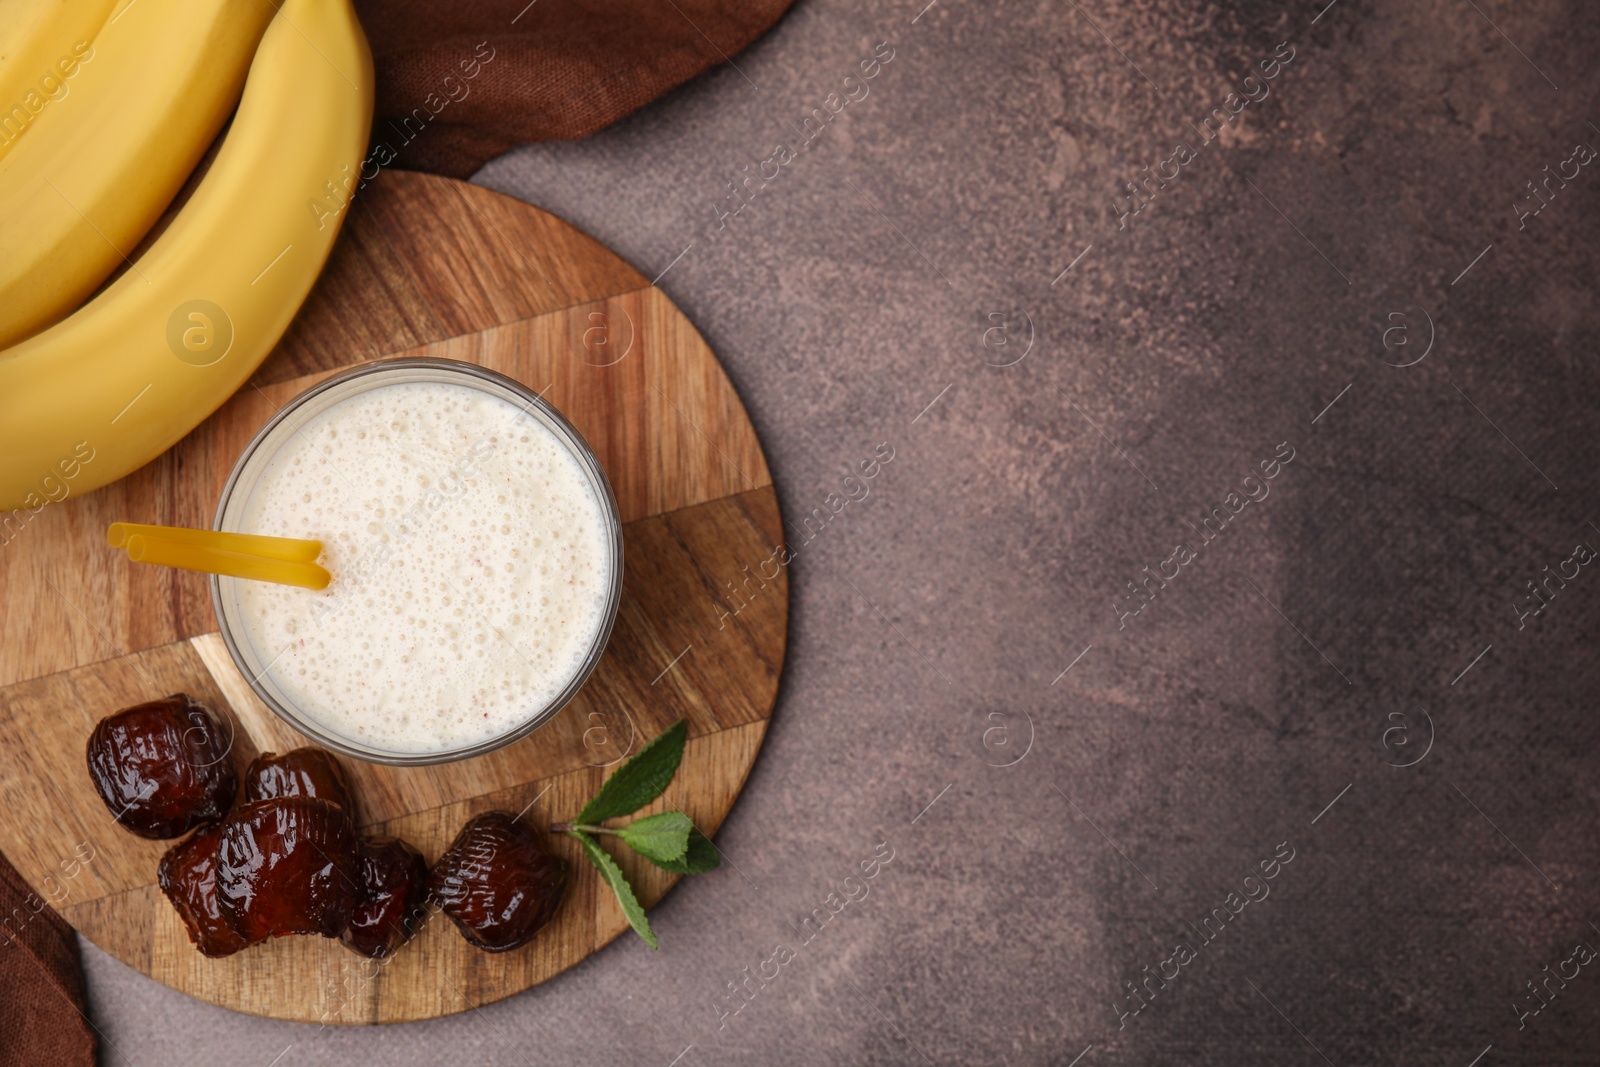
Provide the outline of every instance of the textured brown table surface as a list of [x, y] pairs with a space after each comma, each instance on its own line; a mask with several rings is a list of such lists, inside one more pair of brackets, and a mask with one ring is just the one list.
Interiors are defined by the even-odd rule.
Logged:
[[[570, 219], [655, 277], [722, 358], [764, 442], [794, 547], [789, 661], [763, 756], [719, 838], [731, 863], [678, 889], [653, 915], [661, 953], [622, 939], [555, 981], [472, 1014], [396, 1028], [328, 1031], [237, 1016], [171, 992], [88, 949], [88, 978], [109, 1064], [626, 1063], [1183, 1064], [1594, 1064], [1600, 972], [1575, 946], [1600, 947], [1600, 791], [1595, 766], [1600, 573], [1575, 546], [1597, 550], [1600, 170], [1573, 147], [1600, 144], [1600, 15], [1588, 4], [1474, 2], [987, 5], [941, 2], [803, 3], [752, 51], [590, 141], [519, 150], [476, 178]], [[895, 454], [862, 493], [844, 478], [883, 443]]]

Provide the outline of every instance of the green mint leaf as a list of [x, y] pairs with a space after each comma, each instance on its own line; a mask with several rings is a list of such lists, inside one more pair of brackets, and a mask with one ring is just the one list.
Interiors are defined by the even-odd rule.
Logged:
[[694, 826], [685, 814], [676, 811], [661, 813], [636, 820], [616, 832], [624, 842], [635, 851], [656, 862], [669, 862], [683, 857], [687, 850], [689, 833]]
[[682, 857], [669, 861], [664, 861], [650, 857], [657, 866], [676, 873], [689, 874], [705, 873], [717, 869], [720, 865], [721, 855], [710, 840], [696, 828], [689, 832], [686, 851]]
[[588, 802], [573, 822], [580, 824], [593, 824], [634, 812], [662, 794], [672, 779], [682, 759], [687, 733], [686, 721], [680, 720], [647, 744], [606, 781], [595, 797]]
[[638, 901], [624, 873], [611, 856], [606, 852], [589, 835], [576, 831], [569, 831], [569, 836], [576, 838], [582, 845], [586, 854], [615, 894], [625, 916], [636, 933], [654, 950], [658, 948], [658, 941], [649, 924], [643, 908]]

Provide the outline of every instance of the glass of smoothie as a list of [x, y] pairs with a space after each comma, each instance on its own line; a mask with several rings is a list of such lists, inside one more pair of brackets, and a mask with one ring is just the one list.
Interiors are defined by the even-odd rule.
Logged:
[[326, 379], [289, 402], [265, 425], [241, 455], [221, 495], [215, 529], [320, 540], [332, 582], [323, 592], [217, 576], [210, 583], [221, 634], [236, 664], [260, 698], [290, 725], [330, 749], [364, 760], [392, 764], [433, 764], [472, 757], [519, 740], [555, 715], [576, 694], [600, 660], [619, 608], [623, 569], [622, 535], [615, 499], [604, 473], [585, 441], [564, 417], [535, 393], [510, 378], [470, 364], [424, 357], [371, 362]]

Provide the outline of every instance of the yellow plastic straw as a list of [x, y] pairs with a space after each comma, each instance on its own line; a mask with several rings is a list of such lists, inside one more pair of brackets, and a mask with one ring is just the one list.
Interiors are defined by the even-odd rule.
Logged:
[[[143, 534], [130, 534], [125, 545], [130, 560], [194, 571], [321, 590], [329, 584], [331, 576], [327, 570], [313, 562], [283, 560], [191, 543], [186, 544]], [[225, 534], [221, 537], [245, 536]]]
[[143, 535], [169, 542], [292, 562], [312, 563], [317, 559], [323, 549], [320, 541], [119, 522], [114, 522], [107, 529], [107, 542], [112, 547], [124, 547], [132, 535]]

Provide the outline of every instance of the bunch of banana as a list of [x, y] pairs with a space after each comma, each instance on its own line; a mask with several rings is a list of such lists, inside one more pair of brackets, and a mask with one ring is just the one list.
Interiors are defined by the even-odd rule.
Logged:
[[[210, 168], [166, 230], [125, 272], [82, 308], [43, 332], [0, 352], [0, 511], [42, 508], [49, 498], [41, 492], [71, 466], [76, 492], [97, 488], [145, 464], [179, 440], [241, 386], [286, 330], [331, 251], [369, 135], [373, 81], [370, 51], [349, 0], [283, 0], [254, 53], [235, 117]], [[148, 4], [169, 34], [188, 33], [200, 7], [218, 9], [217, 17], [245, 21], [245, 3], [137, 1], [96, 40], [96, 62], [114, 63], [101, 40]], [[173, 56], [165, 51], [138, 74], [124, 74], [123, 93], [138, 93], [137, 77], [164, 78]], [[62, 113], [45, 115], [4, 162], [12, 161]], [[164, 168], [165, 133], [158, 130], [144, 166]], [[148, 122], [147, 116], [128, 112], [128, 124]], [[216, 80], [206, 82], [213, 95], [226, 93]], [[188, 100], [189, 107], [213, 107], [215, 101]], [[216, 55], [199, 55], [197, 63], [217, 62]], [[182, 122], [162, 107], [164, 122]], [[13, 206], [0, 202], [9, 225]]]
[[95, 38], [90, 61], [80, 62], [59, 100], [53, 101], [0, 164], [0, 347], [8, 346], [55, 322], [80, 304], [120, 265], [174, 197], [238, 101], [249, 65], [274, 10], [266, 0], [138, 0], [114, 14]]

